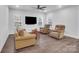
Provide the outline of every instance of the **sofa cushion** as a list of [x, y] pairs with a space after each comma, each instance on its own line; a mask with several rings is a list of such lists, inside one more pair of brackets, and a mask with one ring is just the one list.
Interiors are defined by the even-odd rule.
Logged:
[[19, 36], [18, 32], [16, 32], [15, 35], [17, 38]]
[[24, 36], [24, 29], [21, 29], [17, 30], [18, 35], [20, 36]]
[[19, 33], [19, 36], [23, 36], [24, 35], [24, 31], [22, 29]]
[[24, 37], [28, 39], [31, 39], [36, 38], [36, 34], [25, 34]]
[[20, 36], [16, 37], [16, 40], [22, 40], [31, 39], [35, 39], [36, 37], [36, 35], [34, 34], [24, 34], [24, 36]]

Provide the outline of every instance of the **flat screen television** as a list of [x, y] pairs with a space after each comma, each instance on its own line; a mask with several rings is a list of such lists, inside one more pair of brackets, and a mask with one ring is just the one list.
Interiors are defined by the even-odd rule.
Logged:
[[36, 24], [37, 22], [37, 18], [35, 17], [25, 16], [25, 24]]

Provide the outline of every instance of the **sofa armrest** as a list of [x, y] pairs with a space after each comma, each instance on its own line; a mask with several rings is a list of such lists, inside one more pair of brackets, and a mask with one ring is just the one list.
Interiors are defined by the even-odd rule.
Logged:
[[20, 35], [16, 32], [14, 35], [17, 37]]

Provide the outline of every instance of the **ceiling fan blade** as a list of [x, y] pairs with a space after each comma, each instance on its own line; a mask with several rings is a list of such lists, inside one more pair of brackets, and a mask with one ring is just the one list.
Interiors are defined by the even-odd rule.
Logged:
[[45, 7], [40, 7], [43, 8], [47, 8]]
[[44, 6], [37, 5], [37, 7], [35, 8], [36, 7], [32, 7], [36, 9], [39, 10], [45, 10], [46, 7]]
[[40, 10], [44, 10], [44, 8], [40, 8]]

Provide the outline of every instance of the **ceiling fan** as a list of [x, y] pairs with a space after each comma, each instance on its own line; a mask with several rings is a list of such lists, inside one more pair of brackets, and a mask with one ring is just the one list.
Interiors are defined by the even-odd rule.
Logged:
[[34, 7], [39, 10], [44, 10], [46, 7], [45, 6], [37, 5], [37, 7]]

